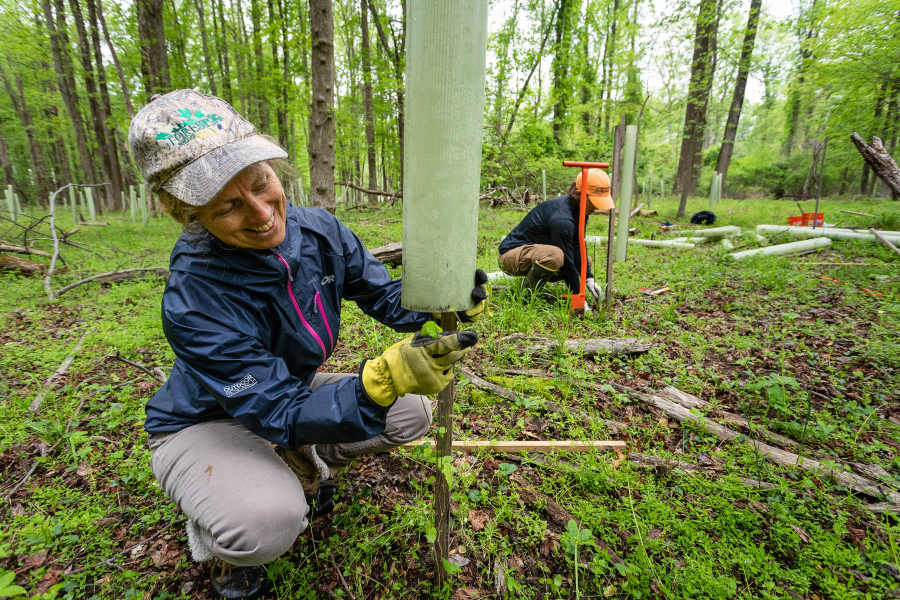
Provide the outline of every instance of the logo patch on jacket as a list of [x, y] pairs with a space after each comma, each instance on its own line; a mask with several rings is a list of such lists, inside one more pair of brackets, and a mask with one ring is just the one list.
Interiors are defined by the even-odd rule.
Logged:
[[257, 384], [258, 382], [251, 374], [246, 374], [238, 383], [222, 388], [227, 397], [231, 397]]

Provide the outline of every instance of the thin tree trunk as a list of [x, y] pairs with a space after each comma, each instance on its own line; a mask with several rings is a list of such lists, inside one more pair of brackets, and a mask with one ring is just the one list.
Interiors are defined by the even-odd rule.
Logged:
[[128, 114], [130, 118], [134, 118], [134, 111], [131, 100], [129, 91], [117, 53], [111, 41], [106, 22], [102, 9], [102, 0], [96, 0], [96, 5], [97, 13], [105, 40], [114, 64], [117, 74]]
[[194, 5], [198, 15], [203, 51], [203, 55], [208, 83], [213, 96], [218, 96], [218, 91], [210, 59], [204, 10], [203, 4], [203, 0], [194, 0]]
[[[373, 190], [377, 188], [377, 171], [374, 126], [374, 114], [370, 48], [367, 0], [360, 0], [361, 33], [363, 80], [363, 98], [365, 125], [365, 133], [367, 149], [368, 175], [368, 187]], [[367, 200], [371, 203], [375, 203], [378, 199], [370, 193]]]
[[334, 185], [335, 163], [334, 82], [334, 26], [331, 0], [310, 0], [309, 5], [312, 57], [312, 104], [309, 117], [309, 131], [308, 150], [310, 162], [310, 206], [324, 208], [333, 214], [335, 209], [335, 192]]
[[193, 75], [193, 69], [189, 68], [186, 63], [186, 59], [187, 53], [185, 47], [185, 36], [178, 18], [178, 7], [175, 0], [170, 0], [171, 10], [171, 16], [176, 32], [176, 36], [173, 42], [175, 50], [175, 60], [179, 65], [180, 71], [187, 79], [188, 87], [194, 88]]
[[137, 0], [138, 30], [141, 43], [142, 62], [146, 65], [146, 75], [145, 88], [148, 101], [156, 93], [164, 94], [172, 89], [169, 63], [164, 30], [164, 0]]
[[[811, 51], [808, 44], [800, 44], [800, 64], [786, 103], [786, 109], [789, 113], [786, 123], [786, 137], [783, 150], [786, 157], [789, 158], [793, 152], [800, 111], [801, 99], [806, 73], [811, 55]], [[805, 37], [807, 42], [814, 36], [814, 27], [810, 24]], [[813, 0], [808, 12], [811, 13], [815, 8], [817, 0]]]
[[813, 179], [816, 168], [818, 158], [822, 145], [816, 142], [813, 152], [812, 161], [807, 174], [801, 194], [801, 202], [806, 201], [809, 196], [809, 189]]
[[[288, 33], [285, 9], [290, 7], [285, 6], [285, 0], [278, 0], [278, 7], [282, 25], [280, 29], [282, 34], [281, 41], [282, 45], [283, 69], [281, 87], [281, 104], [284, 115], [285, 126], [288, 127], [289, 101], [289, 90], [292, 86], [291, 73], [291, 60], [288, 41]], [[296, 159], [296, 154], [293, 116], [290, 117], [289, 124], [289, 132], [286, 131], [283, 137], [283, 145], [288, 149], [294, 163]]]
[[[78, 47], [92, 119], [92, 125], [101, 161], [101, 169], [104, 181], [112, 183], [113, 179], [113, 168], [107, 145], [105, 115], [100, 103], [99, 94], [91, 60], [91, 52], [84, 21], [79, 0], [70, 0], [70, 5], [78, 36]], [[114, 200], [112, 196], [112, 186], [104, 186], [107, 207], [112, 208]]]
[[604, 85], [606, 91], [606, 95], [604, 113], [604, 130], [608, 135], [611, 120], [612, 110], [610, 100], [611, 100], [616, 37], [618, 8], [619, 4], [619, 0], [613, 0], [610, 31], [607, 43], [608, 50], [607, 54], [606, 81]]
[[[214, 12], [217, 3], [221, 34], [221, 36], [217, 38], [217, 51], [222, 60], [224, 76], [223, 79], [223, 88], [224, 98], [229, 104], [233, 104], [233, 96], [231, 84], [229, 52], [228, 47], [226, 23], [224, 16], [224, 7], [223, 9], [224, 0], [213, 0], [214, 4]], [[215, 22], [215, 12], [213, 18]]]
[[405, 54], [406, 14], [406, 7], [405, 0], [400, 0], [403, 14], [403, 27], [401, 41], [392, 47], [388, 40], [381, 20], [372, 1], [366, 0], [384, 52], [389, 56], [394, 68], [396, 102], [398, 114], [397, 126], [398, 136], [399, 160], [398, 159], [400, 177], [399, 184], [402, 190], [404, 169], [403, 162], [404, 147], [405, 97], [403, 83], [403, 58]]
[[287, 117], [286, 104], [284, 101], [283, 90], [284, 86], [283, 73], [279, 67], [278, 44], [278, 30], [283, 32], [286, 25], [284, 21], [278, 19], [274, 9], [273, 0], [268, 0], [267, 4], [270, 24], [274, 24], [278, 26], [269, 29], [269, 38], [273, 63], [272, 74], [279, 74], [281, 78], [272, 77], [275, 84], [275, 93], [276, 119], [278, 130], [278, 139], [281, 146], [286, 148], [288, 144]]
[[[243, 50], [246, 46], [246, 35], [243, 31], [243, 15], [240, 6], [240, 2], [237, 2], [237, 11], [234, 0], [231, 0], [231, 5], [232, 13], [237, 12], [240, 28], [234, 27], [234, 36], [235, 58], [238, 77], [238, 81], [242, 83], [239, 87], [240, 93], [240, 102], [242, 115], [249, 120], [256, 121], [251, 115], [252, 109], [248, 108], [247, 96], [244, 83], [246, 81], [244, 65]], [[244, 38], [244, 43], [242, 43], [242, 34]]]
[[270, 133], [271, 128], [269, 116], [269, 110], [267, 102], [267, 85], [265, 81], [265, 66], [262, 45], [262, 39], [260, 22], [261, 18], [259, 7], [259, 0], [251, 0], [251, 16], [253, 43], [254, 53], [256, 61], [256, 97], [259, 121], [258, 125], [264, 133]]
[[714, 54], [717, 17], [716, 0], [701, 0], [696, 23], [695, 45], [692, 59], [691, 76], [680, 155], [673, 192], [682, 196], [677, 214], [679, 218], [684, 216], [688, 196], [693, 193], [700, 165], [696, 163], [698, 154], [701, 150], [706, 121], [706, 111], [715, 67]]
[[20, 73], [16, 73], [15, 77], [18, 95], [14, 92], [3, 68], [0, 63], [0, 77], [11, 100], [14, 109], [25, 129], [32, 161], [32, 171], [37, 190], [39, 205], [44, 206], [49, 197], [50, 191], [45, 177], [46, 169], [35, 134], [33, 120], [27, 105], [22, 80]]
[[20, 186], [17, 183], [15, 178], [13, 166], [10, 160], [8, 150], [8, 145], [3, 134], [3, 128], [0, 126], [0, 168], [1, 166], [5, 176], [5, 185], [13, 185], [14, 189], [18, 190]]
[[122, 176], [115, 135], [115, 128], [106, 77], [106, 72], [102, 60], [98, 18], [95, 2], [99, 4], [100, 0], [87, 0], [89, 17], [91, 28], [91, 39], [97, 71], [97, 80], [100, 97], [100, 114], [103, 125], [106, 129], [104, 136], [110, 169], [110, 180], [111, 186], [107, 186], [107, 205], [110, 210], [120, 207], [122, 202]]
[[86, 183], [91, 184], [96, 182], [83, 120], [79, 107], [79, 101], [71, 63], [67, 50], [69, 46], [63, 0], [55, 0], [56, 16], [56, 22], [51, 11], [50, 0], [43, 0], [42, 4], [47, 28], [50, 33], [51, 47], [54, 59], [54, 66], [57, 76], [57, 83], [72, 124], [78, 150], [79, 159]]
[[570, 55], [572, 23], [574, 19], [573, 14], [577, 8], [574, 0], [560, 0], [559, 10], [556, 22], [556, 42], [552, 67], [553, 79], [552, 83], [554, 100], [552, 126], [554, 139], [557, 145], [561, 147], [562, 143], [564, 123], [567, 113], [570, 93], [568, 80]]
[[[543, 34], [540, 48], [536, 59], [518, 92], [509, 121], [505, 130], [504, 138], [508, 136], [512, 129], [516, 119], [518, 111], [525, 96], [531, 79], [535, 71], [539, 66], [543, 57], [544, 50], [550, 34], [552, 27], [547, 27]], [[539, 87], [537, 104], [540, 104], [540, 82]], [[551, 16], [551, 23], [556, 14], [555, 11]]]
[[720, 152], [717, 160], [716, 171], [721, 174], [721, 185], [724, 190], [734, 146], [734, 142], [743, 104], [758, 24], [762, 0], [751, 0], [748, 22], [745, 31], [745, 35], [738, 67], [737, 79], [733, 98], [726, 125]]

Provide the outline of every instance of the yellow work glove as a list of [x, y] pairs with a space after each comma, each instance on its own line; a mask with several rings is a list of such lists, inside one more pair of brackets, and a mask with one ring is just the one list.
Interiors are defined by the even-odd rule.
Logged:
[[[458, 321], [465, 323], [477, 321], [487, 309], [488, 300], [490, 295], [490, 289], [486, 272], [481, 269], [476, 269], [475, 278], [475, 286], [471, 294], [472, 300], [476, 303], [474, 307], [466, 311], [456, 311]], [[432, 313], [436, 321], [440, 322], [441, 313]]]
[[437, 394], [447, 386], [453, 377], [452, 366], [466, 354], [478, 341], [477, 333], [470, 331], [442, 332], [435, 338], [423, 336], [419, 333], [390, 347], [378, 358], [366, 360], [361, 370], [361, 383], [366, 393], [372, 401], [381, 406], [389, 406], [400, 396], [410, 393], [429, 395]]

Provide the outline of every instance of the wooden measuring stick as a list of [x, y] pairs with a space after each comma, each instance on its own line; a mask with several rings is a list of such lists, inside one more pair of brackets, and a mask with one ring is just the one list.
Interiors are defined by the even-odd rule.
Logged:
[[[521, 452], [538, 453], [563, 452], [584, 452], [592, 450], [614, 450], [625, 452], [627, 447], [625, 442], [613, 440], [603, 440], [581, 441], [570, 440], [554, 441], [505, 441], [483, 440], [453, 440], [452, 449], [459, 452], [474, 452], [480, 449], [494, 452], [515, 453]], [[421, 440], [400, 445], [399, 448], [406, 449], [413, 449], [422, 445], [426, 440]]]

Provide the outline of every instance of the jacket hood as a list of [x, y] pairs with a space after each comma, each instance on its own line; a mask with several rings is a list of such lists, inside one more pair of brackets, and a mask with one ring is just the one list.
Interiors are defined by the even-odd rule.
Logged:
[[283, 281], [285, 277], [284, 267], [276, 259], [275, 252], [287, 257], [291, 255], [294, 248], [298, 247], [302, 234], [300, 228], [299, 210], [292, 206], [288, 206], [286, 216], [285, 239], [276, 247], [265, 250], [258, 250], [239, 248], [224, 243], [208, 232], [201, 234], [182, 233], [171, 252], [169, 269], [200, 276], [222, 283], [244, 287]]

